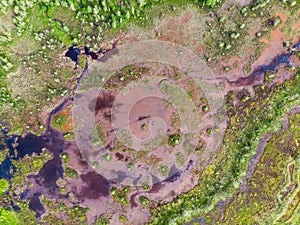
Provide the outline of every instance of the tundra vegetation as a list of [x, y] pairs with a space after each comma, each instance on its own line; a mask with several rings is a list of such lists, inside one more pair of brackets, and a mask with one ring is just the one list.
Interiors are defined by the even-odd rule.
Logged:
[[[46, 163], [53, 159], [53, 155], [45, 147], [41, 153], [17, 159], [11, 149], [8, 135], [21, 135], [29, 132], [39, 135], [46, 131], [48, 114], [65, 99], [73, 97], [76, 81], [86, 65], [86, 54], [79, 55], [78, 67], [63, 55], [73, 43], [82, 49], [84, 45], [96, 52], [110, 40], [127, 31], [131, 23], [143, 29], [153, 29], [155, 19], [163, 20], [169, 15], [175, 16], [188, 7], [194, 8], [205, 23], [204, 33], [198, 40], [202, 48], [196, 53], [205, 60], [210, 67], [228, 74], [235, 69], [242, 68], [245, 73], [250, 74], [253, 63], [267, 46], [263, 41], [271, 39], [271, 32], [280, 29], [287, 39], [284, 45], [287, 49], [291, 48], [293, 38], [300, 34], [294, 25], [299, 23], [299, 0], [254, 0], [244, 5], [218, 0], [100, 0], [0, 0], [0, 6], [0, 135], [0, 160], [2, 168], [10, 161], [12, 165], [9, 170], [12, 178], [0, 178], [0, 224], [8, 225], [31, 224], [87, 224], [89, 207], [80, 205], [72, 192], [67, 192], [64, 183], [78, 180], [82, 172], [79, 167], [74, 169], [73, 152], [60, 153], [64, 175], [60, 182], [60, 195], [66, 195], [74, 205], [67, 204], [64, 200], [49, 199], [42, 195], [38, 197], [47, 213], [37, 220], [35, 212], [30, 209], [28, 200], [21, 198], [22, 194], [33, 185], [28, 178], [37, 174]], [[180, 224], [191, 221], [197, 224], [200, 218], [207, 224], [294, 224], [299, 223], [299, 163], [300, 117], [298, 112], [290, 116], [289, 111], [300, 104], [300, 68], [291, 66], [286, 68], [286, 72], [293, 75], [291, 79], [279, 84], [272, 82], [279, 71], [264, 73], [264, 82], [253, 86], [254, 96], [246, 89], [228, 92], [225, 97], [225, 108], [229, 121], [228, 127], [216, 161], [199, 173], [199, 182], [195, 187], [167, 201], [162, 200], [154, 201], [147, 194], [136, 197], [139, 206], [144, 210], [150, 210], [151, 215], [147, 224]], [[124, 211], [118, 217], [118, 222], [126, 224], [130, 218], [126, 213], [126, 207], [130, 207], [130, 194], [135, 191], [126, 186], [119, 187], [111, 186], [109, 190], [110, 200]], [[63, 133], [66, 141], [73, 140], [71, 112], [68, 108], [52, 116], [49, 126]], [[107, 83], [107, 88], [119, 88], [118, 84], [125, 84], [150, 71], [132, 66], [127, 66]], [[247, 179], [249, 159], [256, 153], [259, 143], [267, 133], [271, 136], [252, 174]], [[108, 213], [101, 215], [95, 220], [95, 224], [108, 224], [112, 216]], [[180, 134], [171, 134], [167, 142], [171, 147], [180, 144]], [[210, 110], [207, 100], [202, 95], [200, 111], [204, 113]], [[227, 59], [237, 56], [243, 59], [243, 63], [226, 63]], [[143, 193], [151, 192], [151, 187], [147, 185], [141, 188]], [[130, 152], [132, 150], [117, 146], [116, 151]], [[286, 127], [280, 126], [285, 117], [289, 121]], [[206, 128], [207, 134], [215, 132], [214, 128]], [[105, 160], [112, 160], [112, 154], [106, 154]], [[96, 131], [105, 137], [101, 126]], [[161, 172], [167, 175], [168, 169], [162, 167]], [[246, 184], [247, 192], [242, 189], [242, 183]], [[182, 155], [176, 155], [178, 161], [182, 161]], [[194, 93], [190, 93], [190, 98], [197, 99]], [[147, 130], [147, 125], [143, 124], [140, 129]], [[215, 68], [221, 61], [226, 64]], [[283, 15], [288, 15], [285, 22]], [[296, 52], [299, 59], [300, 52]]]

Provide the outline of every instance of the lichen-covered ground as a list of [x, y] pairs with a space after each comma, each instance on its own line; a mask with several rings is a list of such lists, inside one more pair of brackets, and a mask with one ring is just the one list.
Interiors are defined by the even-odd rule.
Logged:
[[[295, 225], [300, 224], [300, 59], [300, 0], [255, 0], [251, 1], [219, 0], [119, 0], [1, 0], [0, 8], [0, 224], [14, 225], [43, 224], [128, 224], [132, 225], [149, 224], [281, 224]], [[106, 66], [119, 67], [107, 80], [100, 69]], [[100, 86], [96, 96], [88, 89]], [[202, 70], [189, 72], [188, 65]], [[93, 127], [89, 127], [88, 120], [93, 121]], [[139, 57], [148, 61], [138, 62]]]

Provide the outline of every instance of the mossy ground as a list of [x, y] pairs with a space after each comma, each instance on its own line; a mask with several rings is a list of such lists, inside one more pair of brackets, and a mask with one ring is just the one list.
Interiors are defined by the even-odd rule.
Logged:
[[[79, 206], [68, 207], [63, 201], [57, 202], [54, 200], [50, 200], [43, 198], [41, 200], [45, 205], [52, 213], [48, 215], [44, 216], [42, 220], [46, 223], [51, 224], [55, 223], [56, 224], [70, 224], [70, 223], [78, 225], [86, 225], [87, 223], [85, 215], [89, 210], [88, 208], [79, 207]], [[63, 217], [60, 215], [64, 215]]]
[[[25, 128], [29, 130], [45, 125], [45, 118], [51, 109], [66, 95], [71, 95], [75, 79], [80, 74], [80, 70], [74, 70], [74, 64], [63, 58], [64, 52], [73, 43], [90, 46], [93, 50], [97, 51], [104, 39], [119, 32], [127, 27], [130, 22], [144, 26], [149, 26], [152, 19], [178, 13], [185, 7], [189, 5], [196, 8], [202, 13], [207, 13], [209, 9], [202, 6], [216, 7], [222, 1], [175, 1], [124, 1], [120, 2], [110, 1], [52, 1], [48, 2], [22, 1], [12, 1], [2, 1], [2, 15], [0, 19], [5, 24], [0, 35], [0, 58], [2, 65], [0, 69], [1, 79], [1, 89], [0, 94], [2, 110], [0, 116], [6, 121], [10, 123], [12, 133], [19, 133]], [[257, 23], [265, 24], [276, 10], [293, 12], [290, 20], [296, 16], [297, 5], [290, 7], [290, 2], [283, 4], [279, 1], [273, 1], [265, 5], [264, 2], [252, 3], [245, 8], [225, 6], [216, 11], [216, 20], [208, 21], [207, 30], [204, 36], [205, 48], [204, 55], [210, 63], [215, 62], [226, 56], [242, 54], [243, 48], [237, 47], [242, 45], [259, 50], [260, 45], [257, 39], [249, 34], [249, 30]], [[266, 25], [261, 28], [268, 30], [273, 28]]]
[[[12, 134], [20, 134], [25, 128], [29, 131], [36, 128], [43, 132], [48, 114], [65, 96], [73, 94], [72, 90], [85, 62], [84, 56], [80, 56], [80, 63], [78, 69], [74, 69], [74, 63], [63, 57], [64, 53], [71, 44], [76, 43], [81, 46], [86, 45], [96, 52], [105, 40], [113, 39], [115, 34], [126, 30], [128, 23], [134, 23], [146, 28], [152, 26], [153, 19], [158, 18], [163, 19], [165, 15], [175, 15], [190, 4], [203, 14], [208, 13], [209, 9], [201, 7], [203, 2], [210, 7], [216, 7], [221, 2], [212, 0], [200, 1], [143, 1], [103, 1], [27, 1], [19, 0], [13, 1], [3, 0], [0, 4], [0, 23], [5, 25], [0, 27], [0, 122], [6, 124]], [[271, 87], [259, 85], [255, 87], [255, 95], [252, 99], [244, 90], [238, 94], [228, 93], [226, 102], [227, 112], [230, 119], [230, 126], [226, 133], [217, 164], [211, 166], [201, 174], [200, 183], [192, 190], [179, 196], [171, 203], [152, 206], [152, 224], [172, 224], [187, 221], [196, 216], [205, 216], [207, 224], [220, 223], [254, 224], [261, 217], [278, 206], [278, 198], [272, 194], [285, 188], [281, 181], [287, 181], [287, 162], [299, 163], [297, 154], [299, 134], [299, 115], [291, 117], [290, 126], [281, 134], [279, 120], [294, 106], [299, 105], [299, 73], [295, 78], [280, 85], [275, 85]], [[258, 56], [263, 46], [259, 41], [278, 25], [274, 13], [279, 10], [290, 16], [282, 30], [291, 40], [297, 32], [293, 25], [297, 19], [297, 13], [299, 9], [299, 1], [277, 1], [252, 1], [250, 5], [243, 7], [224, 4], [220, 8], [213, 11], [211, 21], [207, 21], [206, 29], [203, 39], [205, 51], [199, 54], [207, 59], [211, 65], [225, 58], [244, 54], [247, 46], [254, 51], [244, 65], [244, 72], [249, 72], [253, 62]], [[34, 174], [52, 157], [44, 151], [40, 156], [26, 157], [19, 161], [12, 161], [17, 169], [7, 188], [7, 182], [3, 183], [1, 192], [10, 191], [10, 196], [1, 195], [1, 200], [0, 219], [0, 224], [37, 224], [34, 213], [28, 207], [28, 201], [17, 199], [21, 192], [31, 185], [26, 183], [26, 174]], [[62, 202], [55, 202], [42, 198], [42, 203], [55, 214], [47, 214], [42, 220], [49, 224], [87, 224], [85, 214], [89, 209], [80, 206], [68, 207]], [[274, 135], [269, 142], [261, 159], [252, 177], [246, 181], [251, 191], [245, 193], [234, 193], [246, 172], [248, 159], [254, 154], [259, 140], [267, 131]], [[299, 219], [299, 191], [295, 190], [292, 196], [288, 195], [289, 203], [278, 210], [278, 223], [288, 223], [297, 224]], [[69, 113], [62, 111], [55, 116], [51, 125], [64, 132], [66, 139], [72, 136]], [[223, 219], [214, 207], [216, 202], [231, 197]], [[124, 206], [129, 204], [126, 190], [116, 190], [113, 198]], [[74, 178], [78, 175], [72, 168], [65, 167], [65, 173]], [[12, 199], [21, 210], [13, 212], [9, 204]], [[262, 24], [256, 35], [250, 32], [256, 24]], [[98, 219], [96, 224], [107, 224], [107, 218], [103, 216]], [[5, 159], [8, 151], [1, 151], [1, 162]], [[270, 19], [275, 19], [273, 24], [267, 23]], [[58, 217], [60, 213], [66, 214], [63, 218]], [[65, 155], [64, 164], [68, 163], [68, 159]], [[133, 71], [133, 75], [138, 75], [139, 71]], [[120, 76], [123, 73], [128, 75], [127, 71], [121, 71]], [[123, 78], [129, 82], [132, 77]], [[230, 70], [235, 65], [229, 65]], [[275, 218], [274, 214], [269, 220]]]
[[[164, 205], [158, 206], [152, 210], [153, 215], [151, 224], [175, 223], [179, 224], [183, 222], [188, 221], [193, 217], [203, 215], [212, 209], [218, 201], [223, 200], [232, 195], [239, 186], [246, 173], [247, 165], [249, 159], [255, 152], [259, 141], [266, 132], [278, 132], [280, 129], [280, 119], [294, 107], [299, 104], [299, 96], [300, 74], [299, 71], [293, 80], [287, 81], [280, 86], [276, 85], [270, 87], [258, 85], [255, 89], [256, 91], [254, 98], [250, 98], [246, 101], [242, 101], [241, 94], [236, 94], [240, 99], [228, 94], [227, 103], [227, 111], [230, 118], [230, 125], [226, 132], [220, 154], [216, 163], [213, 167], [210, 167], [201, 174], [200, 182], [195, 188], [188, 192], [179, 196], [172, 202]], [[275, 184], [278, 180], [270, 179], [270, 187], [275, 188]], [[274, 160], [281, 160], [280, 152], [278, 155], [274, 155]], [[247, 211], [239, 216], [248, 216]], [[236, 104], [232, 104], [234, 99], [238, 101]], [[235, 224], [240, 221], [233, 218]], [[263, 177], [261, 173], [257, 176]], [[272, 192], [267, 193], [272, 194]]]
[[10, 211], [3, 208], [0, 208], [0, 223], [4, 225], [17, 225], [21, 224], [21, 220], [18, 215], [18, 214], [13, 211]]
[[[285, 172], [286, 168], [291, 165], [291, 161], [297, 164], [298, 152], [298, 141], [300, 137], [299, 126], [300, 118], [300, 114], [296, 114], [295, 116], [291, 116], [289, 127], [283, 132], [274, 133], [272, 137], [269, 141], [259, 162], [256, 167], [252, 177], [247, 180], [247, 191], [239, 191], [228, 201], [226, 209], [221, 213], [216, 209], [207, 216], [205, 220], [209, 225], [214, 222], [217, 224], [233, 224], [237, 223], [244, 224], [253, 224], [257, 223], [264, 224], [268, 224], [272, 223], [270, 212], [280, 206], [287, 199], [282, 199], [279, 201], [278, 195], [282, 194], [284, 185], [290, 179]], [[267, 222], [263, 222], [262, 218], [263, 216], [268, 217]], [[280, 223], [279, 219], [279, 224], [286, 222], [283, 217]], [[276, 220], [273, 216], [272, 220]]]
[[[26, 180], [28, 175], [33, 174], [39, 171], [44, 164], [51, 158], [51, 154], [44, 149], [40, 155], [33, 154], [30, 158], [27, 154], [23, 159], [17, 160], [19, 161], [12, 160], [14, 165], [18, 169], [12, 174], [14, 175], [9, 181], [1, 182], [1, 188], [5, 189], [9, 193], [0, 196], [1, 205], [0, 214], [0, 218], [1, 224], [14, 224], [18, 225], [33, 224], [37, 224], [35, 213], [29, 209], [29, 200], [20, 200], [20, 195], [28, 188], [30, 188], [30, 183]], [[15, 212], [12, 208], [12, 203], [17, 207], [19, 207], [19, 211]]]

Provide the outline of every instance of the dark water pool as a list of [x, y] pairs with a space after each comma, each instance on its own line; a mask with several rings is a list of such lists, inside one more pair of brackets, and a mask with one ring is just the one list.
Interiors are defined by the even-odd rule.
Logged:
[[31, 155], [34, 153], [39, 154], [41, 153], [43, 148], [46, 146], [46, 141], [47, 143], [46, 137], [42, 136], [37, 136], [33, 134], [29, 133], [24, 137], [19, 137], [17, 141], [18, 146], [16, 147], [17, 153], [16, 159], [18, 160], [18, 159], [22, 158], [26, 155], [32, 156]]

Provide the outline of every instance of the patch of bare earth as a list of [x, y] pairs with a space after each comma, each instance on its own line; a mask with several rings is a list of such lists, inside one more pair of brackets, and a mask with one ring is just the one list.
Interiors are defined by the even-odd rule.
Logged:
[[271, 31], [270, 36], [270, 38], [262, 38], [261, 42], [265, 43], [267, 46], [259, 57], [252, 65], [252, 71], [256, 68], [261, 65], [266, 65], [270, 64], [273, 59], [277, 56], [284, 52], [285, 52], [285, 50], [283, 46], [283, 43], [286, 39], [285, 35], [281, 30], [286, 22], [287, 20], [287, 16], [280, 12], [278, 12], [273, 16], [277, 17], [278, 16], [281, 18], [282, 22], [276, 29]]

